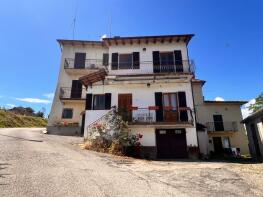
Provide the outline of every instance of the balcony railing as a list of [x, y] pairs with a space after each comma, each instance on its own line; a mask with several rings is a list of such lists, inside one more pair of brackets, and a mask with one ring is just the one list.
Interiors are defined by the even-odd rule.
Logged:
[[86, 95], [85, 93], [85, 89], [84, 88], [80, 90], [75, 90], [70, 87], [61, 87], [60, 90], [59, 98], [61, 99], [72, 100], [78, 100], [85, 99]]
[[67, 69], [96, 69], [105, 68], [105, 66], [103, 64], [103, 60], [101, 59], [86, 59], [85, 62], [78, 62], [74, 60], [76, 59], [72, 58], [65, 58], [64, 63], [64, 68]]
[[125, 121], [127, 121], [132, 124], [193, 124], [193, 119], [192, 110], [189, 108], [179, 108], [179, 110], [174, 110], [168, 109], [160, 110], [159, 113], [162, 117], [161, 120], [158, 120], [156, 110], [158, 110], [158, 107], [154, 106], [150, 106], [147, 108], [143, 108], [133, 107], [130, 109], [124, 109], [118, 108], [118, 112], [122, 117]]
[[223, 122], [220, 121], [216, 122], [208, 122], [206, 123], [207, 131], [210, 132], [233, 132], [238, 131], [237, 126], [237, 122], [232, 121], [234, 122], [228, 121], [230, 122]]
[[[181, 60], [183, 61], [173, 62], [169, 63], [169, 62], [157, 64], [156, 62], [150, 61], [142, 61], [135, 65], [134, 66], [132, 62], [114, 62], [109, 64], [109, 65], [113, 71], [129, 69], [129, 70], [133, 68], [134, 72], [126, 73], [127, 75], [132, 74], [137, 70], [142, 74], [164, 73], [192, 73], [192, 75], [195, 71], [195, 65], [193, 60]], [[111, 66], [114, 65], [114, 67]]]

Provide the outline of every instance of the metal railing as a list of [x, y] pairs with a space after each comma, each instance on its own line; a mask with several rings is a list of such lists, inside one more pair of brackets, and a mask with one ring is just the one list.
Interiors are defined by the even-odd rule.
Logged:
[[[136, 62], [136, 65], [132, 62], [114, 62], [106, 64], [105, 62], [103, 65], [103, 60], [101, 59], [86, 59], [84, 63], [77, 63], [74, 58], [65, 58], [64, 64], [64, 68], [67, 69], [98, 69], [102, 68], [107, 69], [109, 66], [113, 72], [117, 70], [123, 70], [127, 69], [131, 70], [138, 70], [138, 73], [143, 74], [164, 73], [190, 73], [194, 74], [195, 72], [195, 64], [193, 60], [185, 60], [172, 62], [168, 62], [162, 63], [163, 62], [144, 61]], [[128, 72], [124, 75], [134, 74], [134, 72]]]
[[59, 98], [62, 99], [70, 99], [74, 100], [75, 98], [75, 100], [84, 99], [86, 98], [86, 95], [85, 88], [83, 88], [80, 90], [75, 90], [70, 87], [61, 87], [60, 89]]
[[207, 131], [210, 132], [224, 132], [228, 131], [233, 132], [238, 131], [237, 122], [233, 121], [221, 122], [223, 121], [218, 121], [216, 122], [208, 122], [206, 123]]
[[[133, 107], [130, 109], [118, 109], [118, 114], [120, 114], [124, 120], [133, 123], [183, 123], [192, 124], [193, 122], [193, 117], [192, 110], [189, 108], [179, 108], [178, 110], [168, 109], [163, 109], [159, 111], [158, 107], [154, 106], [150, 106], [147, 108], [143, 108]], [[158, 121], [156, 110], [157, 112], [158, 110], [162, 117], [163, 117], [161, 121], [159, 119]], [[167, 118], [170, 117], [172, 118]]]
[[162, 63], [162, 62], [144, 61], [137, 62], [137, 64], [133, 64], [133, 62], [113, 62], [108, 65], [110, 66], [112, 71], [119, 70], [131, 69], [136, 70], [140, 70], [140, 72], [144, 74], [161, 73], [194, 73], [195, 71], [195, 65], [193, 60], [181, 60], [183, 61], [169, 62]]
[[64, 63], [64, 68], [67, 69], [97, 69], [104, 68], [107, 66], [103, 65], [103, 60], [101, 59], [86, 59], [85, 62], [81, 63], [77, 62], [76, 63], [74, 58], [65, 58]]

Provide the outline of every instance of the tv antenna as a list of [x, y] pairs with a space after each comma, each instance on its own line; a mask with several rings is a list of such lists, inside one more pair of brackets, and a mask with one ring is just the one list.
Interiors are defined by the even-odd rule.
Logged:
[[73, 24], [72, 37], [74, 41], [75, 36], [76, 22], [77, 17], [77, 13], [78, 3], [77, 4], [78, 0], [76, 0], [75, 9], [75, 11], [73, 20]]

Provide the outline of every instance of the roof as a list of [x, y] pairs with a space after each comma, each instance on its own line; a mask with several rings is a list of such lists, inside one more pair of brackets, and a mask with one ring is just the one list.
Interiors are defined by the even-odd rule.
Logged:
[[202, 86], [207, 82], [204, 80], [196, 79], [192, 79], [192, 83], [201, 84], [202, 84]]
[[135, 42], [139, 44], [139, 43], [143, 42], [147, 44], [147, 43], [152, 42], [154, 43], [159, 42], [170, 42], [175, 41], [177, 42], [182, 41], [186, 42], [187, 45], [191, 39], [194, 35], [195, 34], [174, 34], [172, 35], [162, 35], [144, 36], [138, 36], [126, 37], [116, 36], [109, 38], [104, 38], [103, 41], [107, 44], [109, 45], [114, 44], [118, 45], [118, 43], [120, 43], [125, 44], [125, 40], [126, 42], [130, 42], [131, 44]]
[[104, 43], [102, 41], [98, 41], [84, 40], [73, 40], [61, 39], [57, 39], [57, 42], [62, 45], [66, 44], [77, 45], [102, 45], [103, 47]]
[[248, 102], [246, 101], [215, 101], [207, 100], [205, 101], [204, 102], [204, 103], [209, 104], [231, 104], [238, 105], [242, 105]]
[[125, 43], [125, 42], [134, 43], [139, 43], [143, 42], [147, 43], [152, 42], [156, 43], [157, 42], [170, 42], [175, 41], [177, 42], [182, 41], [186, 42], [187, 45], [191, 39], [194, 35], [194, 34], [175, 34], [173, 35], [164, 35], [144, 36], [140, 36], [126, 37], [116, 36], [109, 38], [103, 38], [103, 40], [102, 41], [82, 40], [73, 40], [61, 39], [57, 39], [60, 45], [68, 44], [72, 44], [72, 45], [76, 44], [83, 45], [87, 44], [87, 45], [91, 44], [92, 45], [103, 45], [101, 46], [115, 44], [118, 45], [118, 43], [126, 44]]
[[243, 120], [242, 119], [241, 123], [246, 123], [250, 121], [252, 119], [262, 116], [263, 119], [263, 107], [260, 108], [260, 109], [253, 113]]

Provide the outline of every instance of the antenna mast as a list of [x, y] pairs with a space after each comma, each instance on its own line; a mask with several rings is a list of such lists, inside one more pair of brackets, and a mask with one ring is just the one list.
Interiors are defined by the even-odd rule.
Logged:
[[72, 36], [74, 41], [75, 36], [75, 32], [76, 22], [77, 11], [78, 5], [77, 6], [78, 2], [77, 4], [78, 0], [76, 0], [75, 11], [73, 21], [73, 29]]

